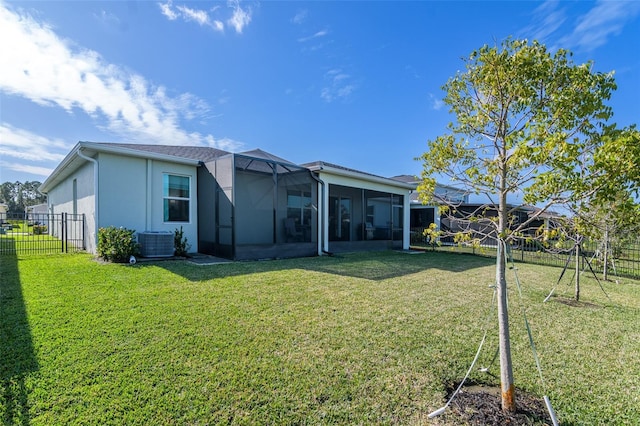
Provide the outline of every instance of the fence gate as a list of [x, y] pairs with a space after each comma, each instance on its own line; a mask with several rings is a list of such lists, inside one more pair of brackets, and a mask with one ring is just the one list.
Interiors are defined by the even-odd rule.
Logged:
[[0, 213], [0, 255], [9, 254], [50, 253], [63, 253], [85, 251], [85, 214], [76, 214], [60, 213], [56, 214], [44, 213], [12, 214]]

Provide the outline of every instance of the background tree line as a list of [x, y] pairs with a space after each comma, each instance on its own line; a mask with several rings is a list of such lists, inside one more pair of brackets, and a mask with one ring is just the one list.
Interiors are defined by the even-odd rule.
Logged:
[[9, 214], [16, 214], [25, 213], [26, 207], [39, 204], [46, 203], [46, 196], [40, 193], [38, 189], [41, 184], [39, 181], [35, 181], [17, 182], [5, 182], [0, 185], [0, 203], [3, 203], [7, 205]]

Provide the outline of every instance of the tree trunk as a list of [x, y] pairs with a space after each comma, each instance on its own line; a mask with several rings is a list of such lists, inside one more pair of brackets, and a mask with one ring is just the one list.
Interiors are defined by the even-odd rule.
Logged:
[[609, 256], [608, 258], [609, 250], [609, 232], [608, 225], [605, 225], [604, 244], [604, 252], [603, 273], [603, 280], [606, 281], [608, 280], [608, 266]]
[[580, 294], [580, 245], [578, 242], [575, 247], [575, 252], [576, 250], [575, 256], [576, 260], [575, 265], [575, 300], [579, 302]]
[[496, 281], [498, 297], [499, 348], [500, 352], [500, 370], [502, 401], [502, 407], [503, 411], [511, 412], [515, 411], [515, 393], [510, 346], [510, 339], [507, 300], [506, 263], [504, 252], [504, 241], [499, 237], [496, 264]]
[[[508, 297], [506, 277], [506, 237], [508, 228], [507, 203], [507, 168], [506, 159], [500, 165], [499, 183], [498, 226], [496, 239], [498, 244], [496, 264], [496, 282], [498, 297], [498, 314], [499, 336], [500, 368], [502, 403], [502, 410], [506, 412], [516, 412], [515, 397], [515, 390], [511, 355], [508, 310]], [[502, 158], [507, 159], [506, 148], [504, 144], [500, 149], [503, 149]]]

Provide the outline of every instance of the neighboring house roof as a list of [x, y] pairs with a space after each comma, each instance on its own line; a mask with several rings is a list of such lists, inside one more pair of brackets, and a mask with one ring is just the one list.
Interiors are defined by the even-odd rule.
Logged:
[[[435, 193], [434, 195], [436, 199], [439, 199], [445, 202], [460, 203], [464, 203], [467, 199], [467, 192], [459, 188], [447, 185], [436, 183]], [[418, 177], [410, 175], [401, 175], [390, 178], [392, 179], [412, 184], [416, 190], [421, 181]], [[423, 205], [419, 198], [419, 193], [415, 191], [410, 194], [410, 203], [414, 205]]]
[[416, 184], [416, 186], [419, 182], [419, 180], [416, 176], [410, 175], [397, 175], [399, 176], [395, 176], [391, 177], [391, 179], [397, 180], [402, 182]]
[[41, 203], [39, 204], [28, 206], [27, 205], [26, 210], [30, 212], [42, 212], [42, 211], [46, 212], [48, 208], [48, 205], [45, 203]]

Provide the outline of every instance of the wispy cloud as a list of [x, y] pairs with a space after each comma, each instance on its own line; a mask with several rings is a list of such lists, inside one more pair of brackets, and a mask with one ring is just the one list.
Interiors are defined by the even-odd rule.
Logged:
[[566, 20], [566, 14], [564, 9], [558, 9], [559, 3], [557, 0], [549, 0], [544, 2], [534, 10], [532, 19], [533, 23], [522, 30], [526, 37], [537, 40], [541, 42], [546, 42], [550, 36], [560, 29]]
[[244, 9], [240, 7], [240, 3], [239, 0], [230, 0], [228, 4], [233, 10], [233, 16], [226, 22], [235, 29], [238, 34], [242, 33], [244, 28], [251, 22], [251, 18], [252, 12], [251, 8]]
[[596, 3], [594, 7], [585, 14], [578, 18], [577, 23], [572, 33], [562, 39], [561, 44], [579, 48], [586, 51], [590, 51], [607, 43], [610, 37], [618, 35], [621, 33], [625, 24], [640, 14], [640, 2], [607, 1], [601, 0]]
[[177, 6], [177, 8], [181, 13], [182, 17], [187, 21], [193, 21], [197, 23], [202, 26], [206, 25], [210, 25], [209, 15], [206, 11], [202, 10], [198, 10], [189, 8], [185, 6]]
[[27, 130], [14, 127], [7, 123], [0, 123], [0, 140], [2, 140], [2, 145], [0, 145], [0, 158], [4, 158], [0, 165], [4, 169], [30, 173], [43, 176], [48, 176], [58, 162], [62, 160], [67, 152], [71, 149], [72, 145], [65, 142], [60, 139], [51, 139], [33, 133]]
[[172, 21], [180, 19], [186, 22], [194, 22], [202, 26], [210, 27], [216, 31], [220, 32], [224, 32], [225, 28], [225, 18], [220, 16], [230, 12], [230, 16], [226, 20], [226, 24], [234, 29], [236, 33], [241, 34], [246, 26], [251, 22], [252, 16], [252, 9], [249, 7], [245, 8], [241, 7], [239, 0], [229, 0], [227, 3], [227, 8], [216, 6], [208, 10], [191, 8], [185, 5], [174, 5], [172, 0], [162, 3], [158, 3], [161, 13], [168, 19]]
[[38, 21], [28, 14], [13, 11], [0, 4], [0, 55], [3, 59], [3, 65], [0, 69], [0, 92], [21, 97], [45, 107], [61, 108], [70, 113], [82, 112], [88, 114], [97, 126], [128, 140], [150, 143], [162, 143], [218, 146], [213, 136], [185, 130], [182, 123], [208, 114], [209, 108], [206, 102], [194, 95], [187, 93], [170, 96], [166, 88], [149, 83], [144, 77], [109, 63], [95, 51], [84, 49], [60, 37], [45, 23]]
[[326, 36], [330, 33], [327, 29], [323, 29], [309, 36], [299, 38], [297, 42], [303, 43], [316, 39], [321, 38]]
[[432, 109], [437, 110], [441, 110], [444, 106], [445, 105], [443, 100], [438, 98], [434, 95], [430, 93], [428, 94]]
[[574, 21], [570, 22], [568, 16], [568, 8], [582, 6], [588, 3], [580, 2], [572, 4], [555, 0], [547, 0], [534, 10], [531, 24], [522, 30], [523, 37], [535, 39], [550, 45], [554, 45], [553, 50], [558, 47], [574, 50], [591, 51], [606, 44], [610, 38], [621, 33], [626, 23], [632, 20], [640, 14], [640, 2], [630, 1], [616, 1], [598, 0], [591, 9], [581, 15]]
[[291, 19], [291, 22], [297, 25], [299, 25], [305, 22], [308, 16], [308, 10], [304, 9], [306, 10], [301, 10], [297, 12], [295, 16]]
[[176, 20], [179, 16], [180, 18], [180, 13], [174, 10], [172, 6], [172, 2], [168, 1], [167, 3], [158, 3], [159, 6], [161, 10], [161, 13], [170, 20]]
[[325, 102], [330, 103], [337, 100], [347, 100], [356, 88], [356, 85], [353, 83], [350, 75], [343, 72], [342, 69], [336, 68], [328, 71], [325, 75], [325, 81], [328, 83], [322, 88], [320, 96]]

